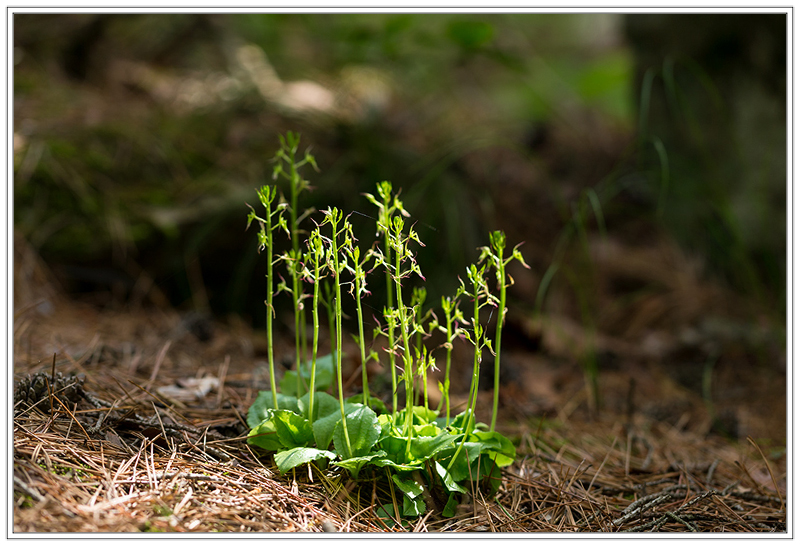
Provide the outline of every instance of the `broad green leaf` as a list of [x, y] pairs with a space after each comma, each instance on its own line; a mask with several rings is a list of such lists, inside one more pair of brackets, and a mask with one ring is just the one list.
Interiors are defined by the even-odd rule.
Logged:
[[368, 407], [359, 405], [346, 415], [347, 432], [351, 451], [348, 452], [347, 445], [344, 434], [344, 428], [341, 422], [337, 423], [334, 432], [333, 440], [336, 451], [342, 459], [347, 459], [366, 455], [376, 443], [380, 435], [381, 430], [378, 418], [374, 411]]
[[282, 378], [279, 382], [279, 389], [284, 392], [291, 392], [296, 393], [298, 392], [302, 394], [308, 392], [307, 383], [301, 382], [300, 388], [298, 390], [297, 381], [297, 372], [294, 370], [289, 370], [284, 373]]
[[446, 518], [450, 518], [456, 516], [456, 510], [458, 505], [458, 501], [457, 497], [455, 493], [450, 493], [449, 497], [442, 514]]
[[350, 470], [351, 474], [354, 479], [357, 478], [359, 471], [364, 465], [372, 463], [376, 459], [380, 459], [386, 456], [385, 451], [377, 451], [379, 452], [372, 453], [368, 455], [351, 458], [333, 463], [337, 466]]
[[455, 482], [459, 482], [468, 479], [472, 476], [474, 480], [477, 478], [479, 471], [477, 459], [481, 452], [482, 444], [475, 442], [465, 442], [452, 465], [449, 464], [458, 447], [451, 447], [441, 452], [439, 460], [446, 469], [449, 467], [449, 473]]
[[504, 467], [510, 465], [514, 460], [516, 456], [516, 449], [511, 441], [497, 431], [491, 432], [475, 431], [474, 436], [478, 438], [483, 446], [482, 452], [489, 454], [499, 467]]
[[477, 479], [483, 479], [485, 484], [487, 482], [492, 493], [497, 492], [502, 482], [502, 473], [496, 461], [489, 455], [483, 454], [480, 459], [480, 463], [481, 474]]
[[398, 463], [408, 463], [411, 462], [407, 460], [405, 450], [406, 450], [407, 438], [390, 435], [381, 439], [380, 445], [387, 453], [391, 459]]
[[469, 413], [466, 411], [456, 415], [453, 419], [451, 417], [450, 426], [454, 428], [464, 430], [466, 426], [467, 414]]
[[423, 498], [424, 486], [416, 481], [412, 476], [402, 477], [397, 474], [393, 474], [392, 479], [395, 484], [403, 493], [404, 502], [403, 513], [404, 516], [418, 516], [424, 513], [426, 507]]
[[435, 468], [437, 473], [441, 478], [446, 489], [451, 492], [466, 493], [467, 489], [455, 482], [450, 474], [438, 461], [435, 461]]
[[393, 481], [402, 492], [410, 496], [410, 498], [415, 498], [423, 493], [423, 486], [416, 481], [413, 477], [395, 474], [391, 476]]
[[[385, 504], [376, 510], [376, 514], [378, 518], [382, 520], [385, 525], [390, 529], [394, 528], [398, 523], [395, 519], [394, 505], [390, 504]], [[401, 518], [400, 525], [403, 527], [408, 527], [409, 525], [408, 521]]]
[[425, 513], [426, 507], [424, 500], [421, 498], [411, 499], [407, 496], [403, 495], [403, 515], [407, 517], [415, 517], [423, 515]]
[[314, 461], [322, 458], [326, 458], [332, 460], [336, 458], [335, 454], [329, 451], [306, 447], [296, 447], [291, 449], [279, 452], [274, 455], [275, 462], [281, 474], [285, 474], [287, 471], [300, 465]]
[[[315, 379], [315, 391], [324, 391], [331, 385], [334, 375], [334, 355], [330, 354], [316, 358]], [[298, 377], [296, 369], [284, 373], [283, 377], [279, 384], [281, 391], [294, 393], [298, 392]], [[304, 362], [299, 365], [300, 375], [300, 393], [303, 394], [307, 393], [310, 386], [311, 370], [311, 362]]]
[[263, 420], [268, 418], [268, 410], [275, 409], [285, 409], [293, 411], [297, 409], [297, 399], [293, 396], [286, 395], [279, 393], [277, 394], [278, 408], [274, 408], [273, 400], [271, 391], [260, 391], [257, 397], [249, 409], [247, 419], [248, 426], [252, 429], [259, 425]]
[[414, 459], [421, 460], [426, 460], [432, 458], [441, 451], [452, 445], [455, 441], [459, 437], [451, 434], [446, 431], [442, 431], [436, 436], [422, 436], [416, 437], [411, 440], [411, 454]]
[[337, 399], [329, 394], [322, 392], [317, 392], [314, 396], [314, 417], [308, 416], [308, 410], [310, 393], [307, 393], [298, 400], [298, 408], [302, 414], [312, 422], [340, 411], [339, 403]]
[[274, 423], [278, 437], [282, 444], [289, 448], [306, 446], [314, 439], [312, 428], [310, 422], [303, 417], [289, 410], [278, 410], [273, 412], [271, 421]]
[[388, 432], [391, 431], [392, 423], [392, 415], [388, 413], [383, 414], [378, 414], [379, 422], [383, 430]]
[[[368, 399], [368, 406], [375, 411], [378, 415], [385, 415], [389, 413], [387, 408], [384, 402], [378, 398], [370, 396]], [[350, 397], [346, 399], [346, 402], [353, 403], [363, 403], [363, 394], [358, 394]]]
[[258, 425], [250, 430], [248, 436], [248, 443], [256, 446], [268, 451], [276, 451], [285, 447], [278, 438], [274, 423], [269, 419], [265, 419]]
[[438, 435], [441, 431], [441, 429], [433, 423], [421, 425], [413, 425], [414, 435], [416, 437], [421, 436], [434, 437]]
[[430, 423], [434, 423], [436, 419], [438, 414], [435, 410], [427, 409], [422, 406], [414, 406], [413, 408], [414, 420], [413, 418], [414, 424], [421, 425]]
[[375, 459], [370, 461], [370, 464], [379, 467], [390, 467], [403, 472], [423, 469], [425, 467], [421, 464], [412, 465], [408, 464], [397, 463], [387, 458], [383, 458], [381, 459]]
[[[341, 411], [337, 400], [335, 410], [323, 417], [321, 413], [312, 424], [312, 428], [317, 448], [322, 449], [327, 449], [333, 439], [336, 425], [341, 422]], [[345, 404], [345, 412], [351, 411], [358, 406], [349, 404]], [[316, 404], [316, 395], [315, 397], [315, 406]]]

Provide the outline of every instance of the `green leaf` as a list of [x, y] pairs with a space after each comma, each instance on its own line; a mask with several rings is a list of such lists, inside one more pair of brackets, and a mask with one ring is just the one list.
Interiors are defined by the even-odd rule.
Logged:
[[290, 448], [307, 446], [314, 438], [312, 427], [309, 421], [303, 417], [289, 410], [274, 410], [271, 420], [275, 425], [277, 436], [283, 445]]
[[401, 491], [413, 499], [423, 494], [423, 486], [410, 476], [404, 477], [395, 473], [392, 477], [393, 481]]
[[314, 396], [314, 415], [309, 417], [308, 412], [310, 393], [304, 394], [298, 401], [297, 405], [301, 413], [313, 423], [318, 420], [340, 411], [339, 402], [335, 397], [323, 392], [317, 392]]
[[289, 470], [303, 464], [325, 458], [332, 460], [336, 458], [335, 454], [329, 451], [306, 447], [296, 447], [291, 449], [279, 452], [274, 455], [274, 460], [282, 476]]
[[374, 466], [379, 467], [390, 467], [396, 470], [405, 472], [406, 471], [420, 470], [425, 466], [421, 464], [404, 464], [395, 462], [387, 458], [383, 458], [381, 459], [375, 459], [369, 462]]
[[364, 456], [354, 457], [334, 463], [337, 466], [350, 470], [351, 474], [354, 479], [357, 478], [360, 469], [365, 465], [372, 462], [376, 459], [382, 458], [386, 456], [385, 451], [378, 451]]
[[443, 517], [448, 518], [455, 517], [458, 504], [457, 497], [455, 493], [451, 493], [445, 506], [442, 513]]
[[[390, 529], [394, 528], [398, 523], [395, 519], [394, 505], [390, 504], [385, 504], [376, 510], [376, 514], [378, 518], [382, 520], [385, 525]], [[408, 527], [409, 525], [408, 520], [401, 519], [400, 524], [403, 527]]]
[[278, 438], [274, 423], [269, 419], [265, 419], [258, 425], [250, 430], [248, 437], [248, 443], [256, 446], [268, 451], [276, 451], [285, 447]]
[[441, 430], [437, 425], [433, 423], [421, 425], [413, 425], [414, 435], [415, 437], [419, 436], [434, 437], [438, 435], [441, 431]]
[[481, 452], [482, 445], [477, 442], [465, 442], [462, 447], [451, 467], [450, 462], [457, 448], [453, 447], [443, 450], [441, 460], [444, 467], [449, 469], [449, 473], [455, 482], [460, 482], [467, 479], [477, 479], [479, 471], [477, 460]]
[[369, 407], [358, 405], [346, 415], [347, 428], [351, 451], [348, 454], [343, 427], [341, 421], [335, 426], [333, 439], [336, 452], [344, 459], [366, 455], [376, 443], [380, 435], [381, 430], [377, 415]]
[[452, 418], [450, 422], [450, 426], [454, 428], [464, 430], [467, 423], [468, 411], [465, 411]]
[[407, 463], [411, 462], [406, 459], [405, 449], [406, 449], [407, 438], [389, 435], [381, 439], [380, 446], [389, 454], [389, 458], [398, 463]]
[[437, 473], [440, 477], [446, 489], [452, 493], [458, 492], [459, 493], [466, 493], [467, 489], [463, 487], [454, 481], [450, 473], [437, 461], [435, 461], [435, 468]]
[[[389, 413], [387, 408], [384, 402], [378, 398], [370, 396], [368, 399], [368, 406], [374, 410], [377, 414], [381, 415], [385, 415]], [[346, 402], [355, 403], [363, 403], [363, 394], [357, 394], [350, 397], [345, 400]]]
[[426, 508], [425, 503], [423, 498], [424, 486], [416, 481], [413, 477], [408, 477], [404, 478], [397, 474], [393, 474], [392, 479], [395, 484], [404, 494], [403, 516], [418, 516], [424, 513]]
[[476, 431], [473, 435], [478, 438], [483, 446], [482, 452], [488, 453], [498, 466], [503, 467], [508, 466], [513, 462], [516, 457], [516, 449], [511, 441], [497, 431], [492, 432]]
[[422, 406], [413, 406], [414, 424], [420, 425], [424, 425], [430, 423], [435, 423], [438, 413], [434, 410], [426, 408]]
[[502, 473], [500, 468], [492, 458], [492, 457], [485, 454], [480, 457], [480, 465], [481, 473], [478, 479], [483, 479], [484, 483], [488, 483], [489, 488], [492, 493], [496, 493], [502, 483]]
[[277, 409], [285, 409], [293, 411], [297, 409], [297, 400], [294, 396], [290, 396], [279, 393], [277, 394], [278, 408], [274, 408], [273, 400], [271, 391], [260, 391], [257, 397], [248, 410], [247, 423], [251, 429], [256, 427], [265, 419], [269, 418], [268, 410]]
[[403, 515], [407, 517], [415, 517], [420, 516], [425, 513], [426, 507], [424, 500], [422, 498], [410, 499], [406, 495], [403, 498]]
[[[334, 375], [334, 358], [335, 354], [330, 354], [316, 358], [315, 378], [315, 391], [325, 391], [332, 383]], [[279, 384], [281, 392], [298, 392], [298, 377], [296, 369], [284, 373], [283, 377]], [[306, 394], [310, 385], [311, 373], [311, 362], [302, 362], [299, 367], [301, 379], [300, 384], [300, 394]]]
[[447, 431], [443, 431], [436, 436], [423, 436], [412, 438], [410, 451], [413, 458], [419, 460], [425, 460], [430, 459], [443, 450], [449, 447], [454, 443], [458, 436], [450, 434]]
[[[341, 412], [339, 402], [334, 399], [335, 403], [335, 409], [324, 416], [320, 413], [317, 418], [312, 424], [312, 428], [317, 446], [317, 448], [323, 449], [327, 449], [333, 439], [336, 425], [341, 422]], [[357, 407], [355, 404], [345, 404], [345, 412], [350, 411]], [[330, 411], [330, 407], [326, 401], [326, 411]], [[320, 393], [315, 396], [315, 407], [316, 405], [316, 397], [323, 393]]]

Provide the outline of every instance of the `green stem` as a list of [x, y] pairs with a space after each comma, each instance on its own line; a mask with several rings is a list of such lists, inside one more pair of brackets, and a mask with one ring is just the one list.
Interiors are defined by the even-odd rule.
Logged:
[[342, 374], [342, 316], [339, 253], [340, 248], [337, 243], [337, 227], [339, 210], [334, 208], [331, 214], [331, 222], [333, 231], [332, 238], [332, 250], [334, 266], [335, 313], [336, 327], [336, 348], [337, 374], [339, 397], [343, 430], [348, 453], [348, 458], [352, 457], [352, 451], [347, 427], [344, 400]]
[[[297, 263], [291, 261], [292, 293], [294, 300], [294, 319], [296, 362], [298, 380], [301, 376], [300, 369], [301, 363], [305, 357], [305, 344], [304, 333], [301, 329], [301, 307], [302, 287], [299, 279]], [[299, 258], [299, 247], [297, 219], [298, 181], [299, 176], [294, 159], [294, 150], [292, 148], [289, 162], [290, 168], [290, 217], [292, 249], [295, 257]], [[297, 397], [301, 397], [301, 382], [297, 380]]]
[[318, 349], [319, 327], [319, 309], [318, 311], [320, 275], [319, 258], [317, 254], [314, 258], [314, 283], [312, 312], [313, 324], [313, 337], [311, 358], [312, 358], [310, 383], [309, 392], [309, 409], [308, 420], [314, 422], [314, 415], [313, 411], [315, 391], [316, 361]]
[[[398, 403], [397, 398], [397, 384], [396, 363], [394, 351], [395, 338], [394, 336], [395, 328], [394, 319], [387, 320], [387, 331], [389, 350], [389, 366], [391, 374], [392, 384], [392, 423], [396, 425], [396, 419]], [[386, 213], [384, 235], [384, 247], [385, 259], [387, 263], [391, 263], [391, 253], [390, 238], [388, 228], [390, 219]], [[387, 307], [390, 311], [393, 306], [392, 281], [391, 273], [387, 267], [385, 275], [387, 290], [386, 289]], [[384, 211], [388, 211], [389, 201], [388, 195], [384, 200]]]
[[494, 432], [496, 423], [499, 401], [500, 361], [502, 334], [502, 330], [505, 317], [506, 293], [505, 270], [505, 264], [503, 258], [503, 246], [497, 247], [498, 259], [497, 265], [498, 269], [498, 278], [500, 282], [500, 290], [499, 315], [497, 319], [495, 338], [494, 380], [493, 401], [492, 417], [490, 427], [490, 431]]
[[333, 290], [331, 287], [329, 281], [324, 283], [325, 296], [323, 302], [326, 308], [327, 319], [330, 339], [329, 344], [331, 353], [335, 353], [335, 327], [333, 299]]
[[450, 411], [450, 402], [449, 398], [450, 376], [451, 361], [452, 347], [452, 339], [453, 333], [452, 328], [451, 309], [448, 302], [444, 307], [446, 322], [447, 337], [446, 360], [443, 395], [446, 415], [445, 425], [449, 427]]
[[365, 406], [369, 406], [369, 392], [365, 344], [361, 298], [361, 286], [363, 281], [360, 281], [360, 265], [356, 264], [356, 292], [357, 314], [359, 329], [359, 342], [361, 355], [362, 369], [362, 378], [363, 402]]
[[[408, 320], [406, 314], [406, 310], [403, 304], [401, 280], [399, 277], [401, 269], [402, 252], [395, 250], [395, 284], [398, 310], [400, 317], [400, 328], [402, 335], [404, 347], [404, 373], [406, 392], [406, 428], [408, 436], [406, 450], [407, 455], [410, 455], [410, 448], [413, 430], [413, 366], [410, 348], [408, 329]], [[402, 234], [398, 229], [397, 238], [397, 244], [402, 245], [401, 238]]]
[[396, 425], [397, 409], [398, 405], [397, 400], [397, 377], [395, 365], [395, 357], [394, 353], [395, 345], [394, 333], [395, 327], [395, 318], [391, 309], [387, 307], [384, 311], [384, 316], [387, 322], [387, 328], [389, 352], [392, 387], [392, 423], [394, 427]]
[[474, 277], [471, 275], [473, 282], [473, 296], [474, 300], [473, 315], [473, 337], [474, 351], [473, 372], [468, 401], [468, 405], [464, 430], [464, 436], [446, 469], [449, 470], [457, 458], [466, 441], [467, 437], [472, 433], [473, 424], [475, 420], [475, 412], [479, 382], [480, 373], [481, 351], [483, 344], [483, 333], [479, 321], [480, 299], [480, 288], [479, 284], [480, 280], [477, 274], [477, 270], [473, 270]]
[[427, 379], [428, 359], [430, 356], [428, 355], [427, 357], [422, 359], [420, 363], [422, 367], [421, 374], [422, 374], [424, 407], [427, 411], [429, 407], [428, 399], [427, 384]]
[[[276, 381], [275, 374], [272, 323], [274, 313], [273, 304], [273, 261], [272, 257], [273, 241], [271, 215], [272, 217], [271, 204], [272, 199], [268, 199], [265, 204], [266, 210], [265, 221], [267, 260], [267, 267], [266, 322], [266, 326], [270, 380], [274, 409], [278, 408]], [[270, 193], [268, 187], [266, 191], [268, 198]], [[272, 191], [272, 198], [276, 194]]]

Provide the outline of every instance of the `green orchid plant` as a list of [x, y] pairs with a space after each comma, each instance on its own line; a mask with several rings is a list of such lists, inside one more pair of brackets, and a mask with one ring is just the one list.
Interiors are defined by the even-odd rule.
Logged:
[[[267, 327], [271, 390], [260, 392], [248, 411], [249, 443], [273, 454], [275, 463], [282, 474], [308, 463], [322, 469], [332, 466], [347, 470], [357, 480], [366, 466], [380, 471], [377, 475], [387, 477], [394, 500], [375, 510], [378, 516], [395, 522], [438, 508], [446, 518], [452, 516], [462, 497], [477, 490], [493, 493], [501, 486], [501, 469], [513, 462], [517, 453], [511, 441], [495, 430], [498, 404], [500, 348], [506, 301], [505, 289], [513, 282], [504, 269], [513, 258], [525, 265], [517, 246], [509, 257], [504, 256], [505, 236], [499, 231], [490, 234], [490, 245], [482, 249], [479, 261], [466, 269], [468, 284], [462, 282], [454, 295], [440, 299], [444, 320], [440, 325], [434, 308], [422, 313], [426, 295], [424, 288], [414, 288], [407, 296], [409, 279], [425, 280], [414, 251], [423, 244], [389, 181], [378, 184], [376, 196], [364, 194], [378, 210], [376, 225], [379, 238], [370, 248], [360, 248], [347, 215], [333, 207], [320, 211], [321, 219], [308, 233], [303, 253], [296, 244], [290, 254], [282, 257], [290, 266], [295, 310], [301, 309], [300, 300], [311, 298], [312, 327], [310, 362], [305, 362], [304, 340], [297, 339], [296, 366], [276, 382], [272, 343], [273, 290], [272, 265], [280, 259], [273, 252], [272, 232], [279, 227], [291, 235], [299, 233], [296, 196], [308, 183], [297, 184], [297, 168], [306, 161], [317, 167], [307, 155], [300, 163], [294, 159], [300, 137], [291, 133], [282, 141], [275, 173], [285, 175], [292, 183], [291, 204], [278, 201], [276, 186], [265, 186], [257, 193], [267, 212], [262, 218], [251, 211], [247, 221], [260, 223], [259, 248], [268, 254], [267, 287]], [[355, 298], [361, 368], [361, 393], [345, 397], [342, 370], [344, 328], [342, 306], [345, 291]], [[453, 347], [459, 340], [473, 346], [472, 380], [465, 409], [454, 416], [449, 390]], [[366, 282], [375, 270], [384, 272], [387, 303], [375, 329], [368, 353], [361, 300], [370, 294]], [[495, 355], [495, 379], [491, 426], [475, 421], [482, 350], [487, 349]], [[391, 409], [370, 393], [367, 365], [371, 359], [384, 366], [381, 355], [370, 347], [381, 337], [386, 337], [385, 356], [392, 380]], [[437, 409], [429, 408], [427, 389], [428, 376], [435, 370], [435, 353], [444, 350], [444, 380], [438, 384], [443, 398]], [[326, 308], [331, 329], [331, 354], [319, 356], [320, 303]], [[482, 310], [492, 306], [498, 314], [494, 340], [490, 339]], [[443, 333], [446, 342], [431, 350], [423, 343], [434, 330]], [[485, 277], [494, 270], [500, 295], [494, 295]], [[459, 306], [468, 297], [473, 305], [469, 322]], [[281, 214], [286, 207], [291, 211], [291, 230]], [[303, 318], [298, 312], [295, 332], [301, 331]], [[402, 494], [402, 503], [396, 502], [395, 489]], [[422, 405], [416, 403], [422, 390]]]

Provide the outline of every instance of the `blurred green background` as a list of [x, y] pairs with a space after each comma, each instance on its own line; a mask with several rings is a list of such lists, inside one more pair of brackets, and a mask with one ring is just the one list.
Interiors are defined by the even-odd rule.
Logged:
[[[279, 134], [293, 129], [316, 156], [321, 172], [305, 171], [315, 190], [304, 196], [306, 208], [334, 206], [371, 216], [370, 204], [359, 194], [388, 179], [398, 188], [424, 242], [418, 260], [428, 279], [429, 302], [452, 290], [465, 266], [475, 260], [491, 229], [505, 229], [512, 244], [519, 242], [532, 272], [515, 271], [514, 306], [530, 316], [538, 311], [571, 314], [601, 330], [612, 328], [603, 318], [604, 301], [595, 258], [609, 239], [629, 250], [677, 244], [705, 278], [744, 299], [745, 320], [772, 320], [780, 329], [786, 310], [786, 15], [464, 14], [17, 14], [14, 18], [14, 231], [37, 250], [69, 292], [104, 305], [168, 302], [180, 309], [243, 315], [255, 325], [263, 320], [263, 261], [256, 252], [255, 230], [244, 232], [248, 203], [257, 203], [254, 188], [269, 181]], [[605, 297], [630, 298], [654, 288], [650, 279], [620, 279]], [[375, 236], [372, 219], [353, 215], [357, 236], [368, 246]]]

